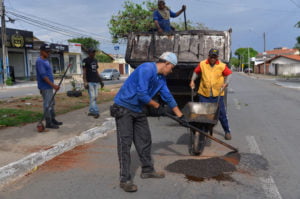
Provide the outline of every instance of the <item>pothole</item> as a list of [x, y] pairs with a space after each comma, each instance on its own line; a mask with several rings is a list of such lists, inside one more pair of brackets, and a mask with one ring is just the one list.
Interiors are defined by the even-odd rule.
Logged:
[[213, 157], [215, 158], [201, 159], [195, 159], [179, 160], [172, 163], [166, 167], [166, 171], [182, 174], [184, 174], [189, 181], [193, 181], [200, 182], [210, 179], [214, 179], [218, 181], [234, 181], [234, 179], [230, 177], [229, 173], [236, 171], [236, 167], [232, 164], [223, 159], [218, 157]]

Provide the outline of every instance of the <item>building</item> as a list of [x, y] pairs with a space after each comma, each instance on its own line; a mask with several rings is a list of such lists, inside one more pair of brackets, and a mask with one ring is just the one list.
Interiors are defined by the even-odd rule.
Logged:
[[282, 47], [280, 48], [276, 48], [272, 50], [267, 51], [263, 53], [259, 53], [255, 58], [254, 65], [254, 73], [265, 74], [269, 74], [270, 72], [269, 68], [270, 60], [271, 60], [276, 57], [283, 55], [299, 55], [300, 53], [299, 49], [290, 49]]
[[293, 76], [300, 75], [300, 55], [280, 55], [268, 60], [268, 66], [269, 64], [268, 71], [269, 69], [269, 74], [276, 75]]
[[[17, 78], [24, 78], [29, 76], [30, 74], [30, 67], [28, 64], [28, 59], [27, 55], [28, 51], [32, 50], [33, 48], [33, 32], [29, 31], [14, 29], [6, 28], [7, 41], [6, 42], [7, 52], [8, 56], [7, 61], [7, 66], [12, 66], [14, 69], [14, 76]], [[3, 58], [1, 52], [1, 70], [0, 68], [1, 74], [2, 79], [3, 77], [3, 66], [2, 62]], [[2, 47], [2, 42], [1, 40], [1, 46]], [[1, 50], [2, 53], [2, 48], [1, 48]]]

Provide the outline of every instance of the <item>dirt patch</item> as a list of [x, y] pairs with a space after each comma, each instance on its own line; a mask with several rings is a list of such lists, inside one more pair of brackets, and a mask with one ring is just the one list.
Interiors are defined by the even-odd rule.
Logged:
[[[31, 96], [14, 98], [12, 98], [0, 101], [0, 110], [3, 110], [3, 113], [0, 114], [0, 118], [3, 117], [8, 118], [0, 124], [0, 130], [9, 126], [16, 126], [23, 125], [27, 123], [36, 122], [42, 117], [40, 116], [33, 117], [29, 116], [24, 117], [19, 110], [31, 112], [36, 115], [41, 115], [43, 112], [43, 105], [42, 98], [39, 94], [35, 96]], [[55, 106], [56, 114], [58, 115], [89, 106], [89, 98], [88, 93], [85, 89], [80, 97], [68, 97], [66, 93], [58, 93], [55, 97]], [[113, 85], [108, 87], [109, 91], [103, 91], [99, 92], [98, 100], [97, 101], [97, 105], [112, 100], [116, 94], [116, 93], [121, 85]], [[11, 112], [15, 112], [16, 110], [19, 114], [19, 116], [11, 114], [6, 114]], [[28, 117], [32, 118], [29, 122]]]
[[206, 179], [210, 179], [227, 180], [232, 181], [228, 173], [236, 171], [236, 167], [232, 164], [228, 162], [221, 158], [215, 157], [214, 158], [202, 159], [195, 159], [179, 160], [167, 166], [165, 170], [176, 173], [184, 174], [188, 180], [198, 181], [202, 181]]
[[75, 147], [75, 148], [60, 155], [48, 161], [39, 168], [40, 170], [45, 171], [65, 171], [73, 168], [77, 168], [89, 170], [94, 167], [96, 167], [97, 166], [90, 162], [92, 161], [86, 161], [90, 156], [91, 155], [89, 149], [94, 146], [92, 145], [94, 144], [84, 144], [86, 145], [82, 145]]
[[[64, 93], [58, 93], [55, 97], [55, 108], [57, 113], [62, 113], [66, 111], [66, 109], [71, 109], [75, 107], [83, 106], [84, 107], [89, 105], [89, 99], [88, 92], [84, 91], [82, 96], [78, 97], [69, 97]], [[0, 109], [3, 108], [10, 109], [8, 108], [15, 109], [20, 109], [37, 112], [42, 112], [42, 107], [43, 105], [41, 96], [36, 96], [32, 97], [27, 97], [25, 100], [21, 98], [17, 99], [3, 101], [0, 105]], [[115, 96], [116, 92], [100, 92], [99, 96], [98, 97], [98, 103], [101, 103], [107, 101], [111, 99]]]

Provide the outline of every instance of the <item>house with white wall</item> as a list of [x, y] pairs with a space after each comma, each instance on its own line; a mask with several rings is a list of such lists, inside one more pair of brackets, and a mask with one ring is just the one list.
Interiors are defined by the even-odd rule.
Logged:
[[300, 55], [280, 55], [268, 60], [269, 68], [269, 73], [273, 75], [288, 75], [286, 76], [300, 75]]

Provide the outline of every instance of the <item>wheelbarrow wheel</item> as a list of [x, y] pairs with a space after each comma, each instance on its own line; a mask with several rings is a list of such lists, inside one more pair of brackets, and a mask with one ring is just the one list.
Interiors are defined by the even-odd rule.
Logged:
[[203, 151], [205, 146], [205, 142], [206, 138], [203, 135], [196, 131], [190, 130], [190, 138], [189, 151], [190, 155], [201, 155]]

